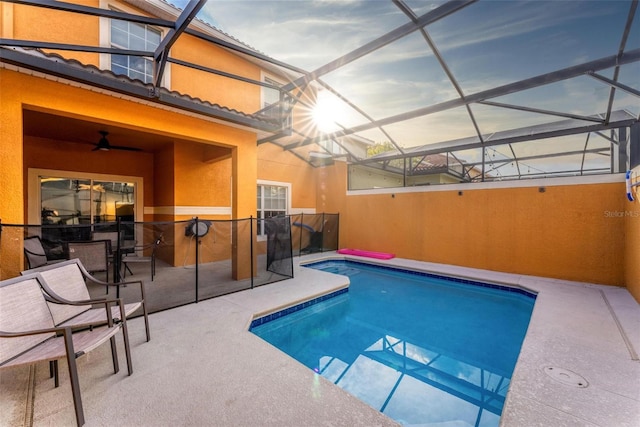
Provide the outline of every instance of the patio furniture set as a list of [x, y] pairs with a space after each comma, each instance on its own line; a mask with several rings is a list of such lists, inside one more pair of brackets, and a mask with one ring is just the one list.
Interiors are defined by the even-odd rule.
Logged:
[[[133, 371], [126, 319], [140, 311], [144, 317], [147, 341], [151, 340], [146, 303], [144, 282], [140, 280], [115, 283], [104, 282], [92, 276], [85, 267], [81, 259], [75, 258], [23, 271], [21, 277], [0, 281], [0, 369], [48, 361], [51, 376], [57, 388], [59, 384], [58, 371], [58, 360], [65, 359], [68, 366], [77, 425], [85, 424], [76, 359], [110, 341], [114, 373], [120, 372], [115, 337], [118, 332], [122, 333], [129, 376]], [[140, 300], [126, 304], [116, 291], [117, 298], [104, 297], [91, 299], [88, 291], [87, 281], [118, 289], [123, 286], [140, 286]]]
[[[24, 253], [28, 268], [31, 269], [53, 264], [69, 259], [80, 259], [85, 269], [91, 273], [104, 272], [106, 276], [106, 281], [109, 282], [109, 269], [113, 270], [114, 281], [119, 281], [126, 277], [127, 270], [132, 275], [130, 264], [150, 264], [152, 282], [155, 275], [156, 249], [162, 242], [162, 236], [157, 237], [152, 243], [145, 245], [137, 245], [135, 240], [125, 240], [116, 232], [93, 232], [92, 240], [82, 241], [57, 242], [55, 250], [58, 259], [49, 256], [47, 252], [54, 252], [50, 249], [47, 251], [39, 236], [31, 236], [24, 239]], [[144, 253], [150, 253], [146, 257]], [[116, 265], [115, 260], [119, 261]]]

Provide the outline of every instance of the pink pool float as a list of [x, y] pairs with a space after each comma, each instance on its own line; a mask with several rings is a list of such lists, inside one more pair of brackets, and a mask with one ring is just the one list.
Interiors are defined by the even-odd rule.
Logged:
[[357, 249], [344, 248], [337, 251], [338, 254], [351, 255], [373, 258], [378, 259], [391, 259], [395, 257], [395, 254], [380, 252], [369, 251]]

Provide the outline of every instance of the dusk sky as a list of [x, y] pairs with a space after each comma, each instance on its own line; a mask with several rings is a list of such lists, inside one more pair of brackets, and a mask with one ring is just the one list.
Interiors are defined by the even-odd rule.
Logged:
[[[617, 54], [630, 7], [630, 1], [511, 1], [481, 0], [431, 25], [425, 27], [465, 95], [589, 61]], [[311, 71], [408, 22], [408, 18], [390, 1], [225, 1], [209, 0], [198, 17], [268, 56]], [[380, 119], [418, 108], [457, 98], [458, 94], [420, 33], [414, 33], [322, 77], [329, 84], [375, 119]], [[585, 75], [550, 85], [499, 98], [493, 101], [584, 115], [606, 112], [609, 87]], [[387, 126], [386, 130], [400, 146], [409, 147], [472, 136], [476, 133], [464, 107]], [[563, 118], [474, 104], [472, 108], [482, 134], [560, 120]], [[614, 109], [626, 109], [636, 115], [640, 115], [640, 98], [617, 90]], [[621, 67], [619, 81], [640, 91], [640, 63]], [[640, 49], [640, 12], [637, 11], [625, 50]], [[418, 17], [441, 4], [445, 1], [406, 1]], [[364, 123], [365, 118], [343, 112], [340, 122], [348, 126]], [[379, 142], [387, 139], [380, 131], [370, 130], [362, 135]], [[610, 78], [614, 75], [612, 69], [599, 72]], [[180, 7], [187, 2], [182, 0], [173, 2]]]

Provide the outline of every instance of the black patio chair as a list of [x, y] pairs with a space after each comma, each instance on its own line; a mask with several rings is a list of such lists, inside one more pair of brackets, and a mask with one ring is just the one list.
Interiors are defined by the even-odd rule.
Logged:
[[31, 236], [24, 238], [23, 247], [28, 270], [29, 269], [40, 267], [45, 265], [49, 265], [63, 261], [65, 259], [49, 259], [46, 252], [42, 241], [39, 236]]

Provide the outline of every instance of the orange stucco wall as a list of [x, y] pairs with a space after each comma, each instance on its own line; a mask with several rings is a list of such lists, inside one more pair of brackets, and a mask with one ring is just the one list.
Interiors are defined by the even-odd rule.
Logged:
[[[336, 162], [333, 166], [320, 168], [316, 169], [316, 193], [317, 199], [316, 204], [318, 212], [337, 213], [341, 213], [341, 220], [348, 214], [346, 205], [347, 179], [347, 168], [345, 162]], [[341, 227], [340, 240], [341, 246], [346, 247], [342, 243], [344, 242], [343, 235], [346, 239], [342, 225]]]
[[177, 145], [174, 152], [175, 178], [175, 205], [180, 206], [231, 206], [231, 188], [232, 166], [230, 158], [218, 161], [205, 162], [204, 156], [207, 146], [203, 144], [186, 143]]
[[[20, 224], [23, 220], [24, 205], [22, 188], [23, 184], [22, 163], [23, 159], [22, 148], [22, 111], [13, 99], [9, 100], [5, 99], [7, 91], [4, 87], [6, 81], [3, 77], [4, 73], [0, 69], [0, 83], [2, 89], [0, 93], [0, 220], [5, 224]], [[3, 228], [3, 234], [0, 238], [0, 278], [11, 277], [17, 274], [22, 263], [22, 252], [19, 245], [23, 236], [16, 232], [9, 234], [8, 229]]]
[[[172, 146], [171, 149], [162, 150], [154, 155], [154, 175], [155, 179], [154, 192], [154, 206], [159, 207], [170, 206], [175, 206], [175, 180], [174, 157], [174, 151]], [[172, 220], [174, 215], [157, 215], [155, 219], [162, 221]]]
[[[176, 113], [93, 92], [80, 88], [0, 68], [2, 87], [0, 94], [0, 117], [2, 128], [0, 135], [1, 182], [0, 217], [4, 223], [19, 224], [25, 222], [26, 194], [25, 173], [28, 167], [141, 176], [145, 181], [144, 203], [146, 207], [205, 206], [233, 204], [233, 217], [247, 217], [255, 212], [256, 182], [256, 134], [187, 115], [177, 118]], [[29, 109], [132, 129], [176, 137], [175, 144], [156, 153], [127, 153], [112, 151], [105, 153], [86, 151], [87, 147], [65, 141], [51, 141], [38, 138], [23, 138], [22, 109]], [[21, 252], [2, 250], [2, 274], [13, 275], [21, 269]], [[209, 144], [224, 146], [230, 155], [219, 161], [203, 148]], [[242, 166], [240, 171], [231, 172], [234, 163]], [[107, 162], [100, 156], [106, 154], [111, 160]], [[235, 161], [231, 157], [231, 152], [236, 152]], [[155, 218], [147, 216], [146, 220]]]
[[[98, 17], [53, 10], [45, 8], [21, 5], [6, 5], [0, 4], [0, 9], [5, 17], [1, 34], [5, 37], [18, 39], [93, 46], [99, 46]], [[73, 58], [86, 64], [98, 65], [99, 54], [84, 52], [76, 52], [47, 50], [51, 53], [55, 53], [69, 58]], [[78, 3], [84, 6], [99, 7], [99, 0], [84, 0]], [[69, 25], [69, 19], [73, 19], [73, 25]]]
[[[252, 113], [260, 109], [260, 87], [237, 80], [177, 65], [172, 63], [171, 70], [172, 90], [198, 97], [204, 100], [212, 100], [219, 105], [229, 107], [243, 112]], [[213, 69], [228, 72], [260, 82], [260, 68], [223, 49], [217, 47], [205, 41], [190, 36], [186, 36], [178, 39], [171, 52], [172, 57]], [[220, 90], [221, 86], [225, 90]]]
[[319, 189], [318, 207], [326, 206], [327, 211], [341, 212], [340, 235], [340, 246], [396, 253], [399, 257], [507, 272], [613, 285], [623, 285], [625, 281], [625, 231], [638, 225], [629, 225], [630, 220], [608, 212], [624, 211], [624, 183], [578, 185], [546, 186], [543, 193], [536, 187], [483, 189], [475, 191], [472, 186], [458, 194], [458, 190], [409, 193], [346, 196], [346, 173], [344, 163], [324, 169], [318, 183]]
[[261, 144], [258, 148], [258, 179], [291, 183], [291, 205], [294, 210], [316, 208], [316, 179], [314, 169], [305, 162], [291, 153], [274, 144]]
[[[174, 176], [174, 205], [184, 207], [231, 207], [232, 177], [232, 165], [229, 149], [221, 149], [222, 152], [227, 151], [230, 155], [211, 159], [208, 155], [210, 146], [204, 144], [184, 143], [175, 145], [173, 152]], [[175, 248], [174, 265], [184, 264], [190, 265], [195, 264], [194, 237], [184, 237], [184, 225], [177, 225], [174, 242]], [[200, 262], [209, 262], [230, 258], [230, 239], [219, 238], [214, 244], [209, 244], [211, 239], [206, 239], [200, 248]], [[230, 215], [200, 215], [193, 214], [189, 215], [176, 215], [175, 220], [188, 220], [195, 216], [201, 219], [223, 220], [230, 219]]]

